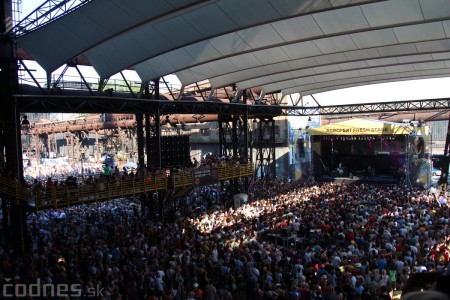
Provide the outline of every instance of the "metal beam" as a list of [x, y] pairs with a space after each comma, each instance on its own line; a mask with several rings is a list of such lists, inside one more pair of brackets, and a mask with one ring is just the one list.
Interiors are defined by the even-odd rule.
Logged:
[[241, 103], [230, 103], [218, 101], [205, 101], [187, 100], [179, 101], [125, 98], [118, 97], [65, 95], [14, 95], [20, 112], [47, 112], [72, 113], [76, 111], [80, 113], [138, 113], [155, 112], [153, 108], [159, 107], [161, 114], [190, 114], [194, 113], [201, 114], [240, 114], [248, 107], [249, 116], [288, 116], [335, 115], [349, 115], [353, 114], [409, 111], [440, 110], [450, 109], [450, 98], [446, 98], [374, 103], [308, 107], [279, 105], [248, 105]]
[[90, 0], [79, 1], [77, 0], [48, 0], [42, 4], [36, 9], [12, 28], [11, 33], [12, 36], [17, 37], [23, 35], [27, 33], [43, 26], [57, 19], [90, 2]]

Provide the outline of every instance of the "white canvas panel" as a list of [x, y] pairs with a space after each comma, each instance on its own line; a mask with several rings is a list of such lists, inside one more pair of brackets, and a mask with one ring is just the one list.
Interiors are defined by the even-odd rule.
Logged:
[[304, 58], [306, 59], [301, 59], [290, 61], [288, 62], [292, 70], [293, 69], [298, 69], [310, 67], [317, 65], [317, 63], [314, 58]]
[[309, 78], [313, 78], [315, 81], [316, 82], [325, 82], [332, 81], [337, 79], [336, 75], [333, 73], [331, 74], [326, 74], [316, 75]]
[[323, 31], [319, 27], [311, 15], [307, 15], [275, 22], [272, 25], [275, 30], [282, 36], [285, 41], [294, 41], [301, 40], [324, 35]]
[[350, 35], [352, 39], [358, 48], [358, 49], [362, 49], [386, 45], [397, 44], [398, 42], [393, 30], [391, 28], [387, 29], [384, 29], [369, 31], [360, 32], [351, 34]]
[[450, 38], [450, 21], [443, 21], [442, 23], [446, 37], [446, 38]]
[[243, 27], [260, 22], [266, 22], [268, 20], [280, 17], [280, 15], [274, 8], [267, 0], [248, 0], [244, 1], [221, 1], [217, 3], [223, 12], [228, 15], [232, 19], [234, 23], [241, 27]]
[[326, 35], [364, 29], [365, 28], [369, 28], [369, 25], [359, 6], [355, 6], [344, 9], [340, 9], [327, 11], [314, 14], [313, 18], [320, 28]]
[[199, 31], [185, 20], [181, 17], [174, 17], [158, 23], [153, 26], [155, 30], [159, 32], [163, 36], [174, 45], [183, 45], [188, 43], [193, 40], [197, 40], [204, 36]]
[[237, 26], [227, 14], [215, 3], [211, 3], [200, 9], [192, 10], [187, 12], [182, 18], [191, 25], [198, 32], [204, 37], [207, 37], [217, 35], [217, 33], [226, 32], [231, 30], [236, 29]]
[[397, 38], [400, 43], [407, 43], [411, 42], [432, 40], [437, 39], [441, 39], [445, 38], [445, 33], [441, 22], [434, 22], [432, 23], [422, 24], [407, 26], [398, 27], [393, 29]]
[[163, 55], [167, 61], [169, 61], [173, 67], [177, 69], [181, 69], [185, 68], [189, 66], [194, 62], [195, 62], [188, 52], [186, 52], [184, 48], [183, 48], [173, 51], [169, 52]]
[[316, 74], [316, 72], [312, 69], [305, 69], [301, 70], [295, 70], [291, 71], [291, 73], [293, 77], [297, 77], [312, 76]]
[[251, 48], [256, 49], [267, 46], [268, 45], [272, 45], [284, 43], [283, 39], [278, 32], [277, 33], [271, 25], [261, 25], [259, 26], [253, 27], [239, 31], [238, 33], [241, 38], [246, 41], [246, 42]]
[[196, 43], [186, 46], [185, 49], [197, 62], [203, 62], [211, 60], [216, 58], [220, 56], [221, 55], [219, 51], [212, 45], [207, 41], [202, 41], [197, 43]]
[[407, 63], [414, 62], [427, 61], [434, 60], [433, 55], [429, 54], [423, 54], [421, 55], [402, 56], [397, 57], [397, 61], [400, 63]]
[[367, 5], [361, 6], [363, 12], [371, 27], [373, 28], [377, 27], [403, 23], [423, 21], [423, 17], [421, 7], [418, 0], [393, 0], [391, 1], [384, 1]]
[[419, 71], [421, 70], [440, 69], [446, 68], [445, 62], [443, 61], [437, 61], [435, 62], [417, 63], [413, 64], [414, 68], [414, 69]]
[[450, 16], [450, 0], [435, 0], [431, 1], [423, 0], [419, 0], [420, 3], [424, 17], [428, 20], [430, 19], [445, 18], [449, 16]]
[[343, 36], [337, 36], [333, 37], [314, 40], [314, 43], [319, 49], [323, 54], [346, 51], [354, 50], [358, 49], [349, 35], [345, 35]]
[[266, 50], [255, 51], [253, 54], [258, 60], [264, 64], [271, 64], [280, 62], [287, 61], [290, 59], [288, 55], [284, 52], [282, 48], [278, 47], [273, 47], [275, 48], [264, 49]]
[[398, 64], [398, 61], [396, 57], [387, 57], [389, 58], [384, 58], [368, 60], [366, 61], [369, 66], [371, 67], [389, 65]]
[[311, 41], [306, 41], [308, 42], [303, 42], [294, 44], [286, 45], [281, 46], [281, 48], [291, 59], [295, 59], [307, 57], [314, 56], [322, 54], [318, 47]]
[[359, 71], [361, 75], [362, 76], [366, 76], [373, 75], [382, 74], [386, 73], [386, 71], [384, 67], [378, 67], [376, 68], [362, 69]]
[[[215, 73], [220, 74], [232, 73], [233, 72], [239, 71], [239, 68], [235, 66], [229, 58], [225, 58], [225, 59], [218, 60], [208, 63], [211, 67], [211, 69], [215, 70]], [[191, 68], [193, 69], [197, 68], [195, 67]]]
[[433, 59], [437, 60], [444, 59], [450, 59], [450, 52], [444, 52], [440, 53], [434, 53], [430, 55], [433, 57]]
[[159, 56], [151, 61], [147, 61], [139, 64], [135, 66], [135, 69], [139, 76], [144, 82], [147, 81], [153, 80], [154, 78], [162, 76], [161, 74], [166, 74], [167, 70], [172, 67], [171, 66], [170, 62], [166, 60], [164, 56]]
[[450, 49], [450, 39], [444, 39], [446, 40], [431, 41], [415, 43], [415, 46], [420, 53], [425, 52], [440, 52], [449, 51]]
[[368, 59], [380, 57], [381, 55], [377, 48], [372, 48], [368, 49], [352, 51], [349, 51], [344, 53], [348, 60], [351, 61], [355, 60]]
[[332, 64], [336, 63], [343, 62], [347, 61], [347, 58], [344, 53], [336, 53], [334, 54], [329, 54], [325, 55], [317, 56], [314, 58], [319, 65], [328, 64]]
[[252, 54], [254, 53], [248, 53], [236, 56], [235, 56], [228, 58], [231, 63], [235, 65], [238, 69], [244, 69], [256, 67], [261, 65], [261, 62]]
[[281, 0], [268, 0], [274, 8], [282, 16], [289, 16], [298, 14], [302, 14], [308, 12], [329, 8], [331, 7], [329, 0], [309, 0], [303, 1]]
[[338, 65], [341, 70], [358, 69], [363, 68], [367, 68], [368, 66], [367, 62], [365, 61], [356, 61], [354, 62], [342, 63], [338, 64]]
[[351, 78], [359, 77], [360, 75], [359, 71], [357, 70], [350, 70], [352, 71], [347, 71], [339, 72], [335, 73], [335, 75], [336, 79], [340, 79]]
[[273, 64], [265, 66], [265, 69], [268, 74], [270, 74], [280, 72], [285, 72], [286, 70], [290, 70], [290, 67], [288, 63], [287, 62], [283, 62], [281, 63]]
[[338, 65], [325, 65], [327, 66], [314, 67], [313, 70], [316, 74], [327, 73], [336, 72], [340, 72], [341, 70]]
[[393, 56], [409, 54], [418, 54], [417, 49], [415, 44], [404, 44], [402, 45], [398, 45], [381, 47], [377, 48], [378, 52], [383, 56]]
[[230, 55], [238, 52], [251, 50], [251, 48], [237, 33], [233, 32], [219, 37], [209, 39], [210, 44], [214, 46], [216, 50], [217, 50], [223, 55]]
[[414, 69], [413, 65], [409, 64], [405, 64], [405, 65], [385, 66], [386, 73], [390, 73], [405, 72], [414, 71]]

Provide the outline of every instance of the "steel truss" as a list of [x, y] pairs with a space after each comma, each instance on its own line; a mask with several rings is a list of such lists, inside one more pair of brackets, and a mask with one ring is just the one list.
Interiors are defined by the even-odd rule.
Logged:
[[248, 152], [247, 146], [244, 140], [244, 134], [247, 129], [242, 118], [238, 115], [231, 116], [219, 116], [219, 129], [220, 151], [220, 156], [230, 156], [242, 158], [246, 157]]
[[92, 0], [85, 0], [81, 1], [77, 0], [48, 0], [42, 4], [25, 18], [12, 28], [11, 35], [15, 37], [18, 37], [27, 33], [35, 30], [51, 22], [56, 19], [61, 17], [90, 2]]
[[377, 103], [307, 107], [275, 105], [265, 105], [234, 103], [230, 103], [219, 101], [176, 100], [161, 100], [98, 96], [56, 95], [14, 95], [20, 112], [48, 112], [71, 113], [75, 111], [82, 113], [139, 113], [155, 113], [155, 108], [159, 108], [160, 114], [190, 114], [194, 113], [199, 114], [239, 115], [248, 108], [249, 118], [261, 116], [300, 116], [323, 115], [348, 115], [352, 114], [409, 111], [443, 110], [450, 109], [450, 99], [446, 98]]
[[[219, 130], [220, 156], [231, 157], [238, 159], [242, 163], [248, 163], [249, 156], [248, 153], [248, 141], [246, 137], [246, 133], [248, 130], [248, 123], [245, 117], [243, 118], [238, 115], [226, 116], [219, 116], [218, 120], [219, 124]], [[242, 192], [248, 192], [248, 181], [241, 182], [237, 179], [234, 179], [230, 182], [233, 195]]]
[[275, 157], [275, 120], [271, 117], [261, 117], [259, 122], [254, 122], [253, 135], [253, 145], [256, 149], [255, 170], [255, 175], [263, 179], [271, 179], [276, 178]]

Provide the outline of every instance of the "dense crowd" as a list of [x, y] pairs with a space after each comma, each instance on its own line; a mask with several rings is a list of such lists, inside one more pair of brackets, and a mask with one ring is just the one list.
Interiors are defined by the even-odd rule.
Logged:
[[[67, 185], [67, 178], [73, 179], [76, 185], [89, 184], [97, 183], [98, 184], [104, 183], [110, 180], [130, 179], [134, 178], [139, 179], [144, 179], [156, 174], [168, 174], [173, 171], [178, 172], [190, 172], [214, 169], [220, 166], [235, 166], [240, 164], [239, 159], [232, 157], [218, 156], [209, 153], [198, 161], [194, 156], [185, 166], [178, 168], [158, 168], [154, 166], [141, 165], [131, 162], [125, 163], [121, 161], [117, 162], [111, 159], [106, 162], [92, 162], [86, 163], [76, 162], [68, 163], [66, 158], [59, 158], [56, 164], [54, 160], [48, 160], [38, 164], [34, 161], [26, 165], [23, 172], [24, 180], [27, 184], [39, 190], [44, 190], [48, 187], [55, 187]], [[2, 174], [0, 176], [14, 177], [12, 175]]]
[[[144, 217], [140, 203], [129, 199], [122, 199], [91, 205], [39, 212], [30, 216], [28, 221], [31, 240], [31, 251], [22, 257], [8, 251], [3, 251], [0, 278], [13, 278], [10, 282], [2, 281], [1, 289], [11, 295], [17, 292], [17, 286], [23, 289], [38, 282], [50, 294], [53, 287], [68, 285], [64, 293], [72, 298], [133, 299], [364, 299], [392, 299], [393, 292], [402, 289], [411, 274], [435, 271], [449, 271], [450, 238], [448, 201], [445, 195], [422, 190], [407, 191], [397, 186], [380, 186], [364, 184], [337, 184], [329, 183], [305, 185], [301, 182], [260, 181], [253, 185], [247, 202], [237, 208], [221, 205], [205, 206], [203, 211], [179, 217], [175, 222], [161, 222]], [[278, 233], [282, 229], [295, 237], [294, 242], [282, 246], [271, 238], [271, 233]], [[221, 203], [222, 193], [209, 189], [217, 203]], [[190, 204], [196, 206], [201, 198], [197, 196]]]

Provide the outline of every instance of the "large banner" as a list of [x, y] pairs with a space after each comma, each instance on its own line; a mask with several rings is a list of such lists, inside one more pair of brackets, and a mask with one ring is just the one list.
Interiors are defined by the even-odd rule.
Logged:
[[413, 163], [416, 167], [417, 172], [415, 185], [424, 186], [424, 185], [429, 186], [430, 186], [431, 182], [430, 181], [431, 175], [430, 173], [431, 169], [431, 165], [429, 160], [427, 159], [419, 159], [415, 161], [413, 161]]
[[339, 136], [356, 135], [409, 135], [413, 130], [414, 132], [414, 127], [410, 126], [409, 124], [386, 122], [375, 120], [353, 119], [350, 120], [314, 128], [309, 131], [310, 135], [335, 135]]

